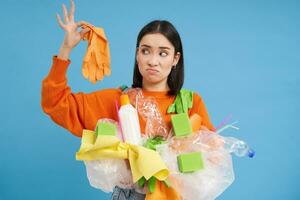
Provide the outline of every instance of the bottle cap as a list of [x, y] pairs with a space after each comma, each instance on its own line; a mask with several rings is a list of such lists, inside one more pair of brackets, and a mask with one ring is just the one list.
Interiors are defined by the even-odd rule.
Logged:
[[129, 98], [127, 94], [123, 94], [120, 96], [121, 106], [125, 105], [130, 104], [130, 102]]
[[249, 149], [248, 153], [248, 157], [253, 158], [255, 155], [255, 151], [253, 149]]

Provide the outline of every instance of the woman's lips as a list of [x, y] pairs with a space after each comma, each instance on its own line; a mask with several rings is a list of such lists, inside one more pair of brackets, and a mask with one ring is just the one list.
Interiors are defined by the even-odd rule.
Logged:
[[160, 72], [158, 70], [152, 69], [147, 69], [147, 70], [150, 74], [154, 74]]

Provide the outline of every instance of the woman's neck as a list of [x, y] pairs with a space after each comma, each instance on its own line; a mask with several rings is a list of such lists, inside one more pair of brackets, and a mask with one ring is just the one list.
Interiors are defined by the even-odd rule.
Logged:
[[151, 84], [147, 83], [143, 81], [143, 89], [147, 91], [169, 91], [170, 89], [167, 83], [165, 82], [154, 84], [153, 83]]

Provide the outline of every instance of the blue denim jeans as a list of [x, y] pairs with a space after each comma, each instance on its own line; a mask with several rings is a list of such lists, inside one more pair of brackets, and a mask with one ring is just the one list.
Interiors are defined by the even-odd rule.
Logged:
[[124, 189], [117, 186], [116, 186], [112, 194], [111, 200], [144, 200], [146, 195], [137, 192], [133, 189]]

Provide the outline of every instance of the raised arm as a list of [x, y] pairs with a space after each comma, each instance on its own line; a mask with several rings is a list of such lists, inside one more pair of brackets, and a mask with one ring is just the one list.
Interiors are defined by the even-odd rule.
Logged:
[[74, 16], [75, 6], [73, 1], [71, 0], [71, 7], [69, 15], [65, 5], [63, 5], [64, 23], [61, 19], [59, 15], [57, 15], [57, 19], [60, 26], [65, 32], [65, 35], [63, 43], [60, 48], [58, 56], [53, 56], [52, 65], [49, 73], [42, 82], [41, 106], [42, 106], [44, 112], [50, 116], [54, 122], [67, 129], [75, 135], [80, 137], [82, 133], [82, 129], [87, 129], [94, 130], [97, 120], [104, 117], [115, 119], [117, 118], [114, 112], [114, 103], [120, 93], [119, 91], [113, 89], [94, 92], [89, 94], [85, 94], [81, 92], [74, 94], [71, 89], [67, 84], [66, 72], [71, 62], [69, 58], [71, 51], [80, 41], [82, 37], [89, 29], [83, 29], [79, 32], [77, 32], [77, 28], [81, 26], [83, 22], [82, 21], [77, 23], [74, 22]]
[[56, 123], [63, 127], [67, 129], [75, 135], [80, 136], [81, 132], [84, 127], [83, 97], [81, 93], [76, 94], [72, 94], [69, 86], [67, 86], [66, 72], [69, 64], [70, 64], [70, 60], [66, 61], [58, 58], [54, 55], [52, 66], [50, 71], [47, 77], [42, 81], [42, 85], [41, 104], [44, 112], [50, 116]]

